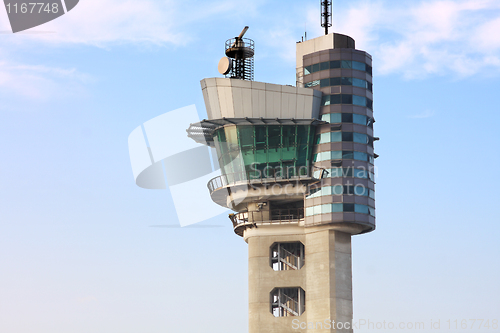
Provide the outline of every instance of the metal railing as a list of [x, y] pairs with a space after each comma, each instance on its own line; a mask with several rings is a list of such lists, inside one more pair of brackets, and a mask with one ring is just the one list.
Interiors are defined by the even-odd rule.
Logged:
[[215, 177], [208, 181], [207, 186], [211, 194], [216, 190], [230, 185], [260, 183], [271, 183], [283, 181], [295, 181], [315, 179], [321, 179], [325, 170], [315, 166], [309, 167], [302, 167], [297, 170], [293, 170], [291, 169], [285, 173], [277, 172], [271, 172], [267, 173], [263, 172], [258, 173], [256, 172], [243, 172], [226, 174]]
[[304, 208], [294, 208], [292, 209], [273, 209], [269, 211], [263, 211], [243, 212], [230, 215], [230, 218], [233, 223], [233, 228], [241, 224], [249, 223], [258, 224], [273, 224], [296, 223], [304, 219]]

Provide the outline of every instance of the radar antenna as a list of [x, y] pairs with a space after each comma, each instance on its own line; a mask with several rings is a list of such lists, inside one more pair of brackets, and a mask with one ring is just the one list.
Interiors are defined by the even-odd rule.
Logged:
[[225, 52], [226, 56], [221, 59], [219, 63], [219, 72], [224, 75], [228, 75], [233, 78], [252, 81], [254, 77], [254, 41], [247, 38], [242, 38], [250, 27], [246, 26], [244, 28], [238, 36], [227, 40], [225, 44]]
[[330, 0], [321, 0], [321, 7], [322, 11], [321, 16], [321, 26], [325, 28], [325, 35], [328, 35], [328, 28], [332, 26], [332, 1]]

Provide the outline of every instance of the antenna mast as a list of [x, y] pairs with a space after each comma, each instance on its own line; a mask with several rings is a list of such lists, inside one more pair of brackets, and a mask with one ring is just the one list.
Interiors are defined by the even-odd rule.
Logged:
[[332, 26], [332, 1], [330, 0], [321, 0], [321, 7], [322, 11], [321, 16], [321, 26], [325, 28], [325, 35], [328, 35], [328, 28]]
[[225, 44], [225, 52], [226, 56], [221, 59], [219, 63], [219, 71], [221, 74], [228, 75], [233, 78], [252, 81], [254, 76], [254, 41], [247, 38], [243, 38], [249, 27], [245, 26], [241, 33], [237, 37], [227, 40]]

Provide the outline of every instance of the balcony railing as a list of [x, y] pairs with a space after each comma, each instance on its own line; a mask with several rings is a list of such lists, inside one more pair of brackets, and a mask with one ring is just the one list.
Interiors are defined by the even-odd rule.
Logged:
[[309, 167], [311, 168], [305, 167], [299, 168], [297, 171], [284, 173], [277, 172], [273, 173], [272, 172], [268, 173], [245, 172], [225, 174], [220, 176], [215, 177], [208, 182], [207, 185], [211, 195], [216, 190], [227, 186], [240, 184], [257, 183], [271, 183], [285, 181], [295, 181], [317, 179], [322, 179], [325, 171], [327, 170], [315, 166]]
[[229, 215], [234, 227], [235, 228], [240, 225], [249, 223], [254, 225], [261, 224], [284, 224], [297, 223], [304, 219], [304, 208], [294, 208], [290, 209], [272, 209], [269, 211], [263, 211], [243, 212]]

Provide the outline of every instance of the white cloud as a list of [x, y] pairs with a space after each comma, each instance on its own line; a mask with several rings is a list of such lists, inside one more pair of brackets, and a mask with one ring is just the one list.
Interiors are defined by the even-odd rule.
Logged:
[[339, 19], [335, 30], [355, 38], [357, 48], [366, 50], [374, 56], [376, 74], [401, 74], [408, 78], [422, 78], [428, 75], [438, 75], [453, 73], [459, 76], [468, 76], [487, 71], [490, 67], [500, 72], [499, 60], [500, 52], [500, 2], [495, 0], [465, 0], [459, 1], [435, 0], [409, 4], [402, 2], [375, 2], [355, 3], [338, 14]]
[[[359, 0], [351, 2], [347, 8], [340, 4], [334, 4], [334, 14], [332, 31], [349, 35], [355, 38], [357, 48], [366, 50], [374, 56], [374, 67], [376, 75], [393, 74], [402, 75], [408, 78], [421, 78], [431, 75], [454, 74], [461, 77], [484, 73], [500, 73], [500, 0], [436, 0], [404, 2], [387, 0]], [[253, 19], [253, 37], [259, 45], [265, 45], [268, 52], [278, 55], [285, 61], [293, 63], [295, 55], [295, 42], [301, 38], [296, 35], [306, 22], [309, 38], [323, 34], [319, 24], [319, 4], [293, 2], [279, 15], [273, 10], [269, 10], [271, 2], [263, 0], [240, 2], [226, 0], [210, 1], [189, 1], [183, 2], [171, 0], [158, 1], [152, 0], [135, 1], [129, 0], [84, 0], [67, 14], [40, 27], [39, 31], [51, 31], [55, 33], [37, 34], [33, 33], [15, 36], [14, 43], [36, 40], [48, 43], [76, 43], [106, 47], [114, 43], [141, 43], [185, 45], [203, 35], [203, 31], [194, 31], [205, 24], [219, 18], [230, 18], [232, 23], [240, 18]], [[0, 10], [0, 29], [8, 30], [6, 12]]]
[[[200, 21], [231, 13], [233, 18], [238, 16], [238, 12], [247, 15], [256, 15], [257, 9], [263, 2], [262, 0], [240, 3], [228, 0], [210, 1], [192, 1], [184, 2], [172, 0], [140, 0], [86, 0], [79, 2], [74, 9], [62, 16], [39, 27], [28, 30], [26, 34], [18, 33], [20, 43], [25, 40], [36, 40], [51, 43], [78, 43], [106, 47], [112, 43], [141, 43], [185, 45], [191, 40], [192, 26], [199, 26]], [[0, 28], [6, 31], [10, 30], [6, 13], [0, 9]], [[43, 34], [35, 34], [37, 30], [52, 32]], [[204, 31], [197, 31], [198, 36]]]
[[0, 63], [0, 88], [2, 92], [32, 99], [38, 101], [44, 101], [61, 96], [60, 91], [64, 88], [65, 96], [72, 95], [76, 95], [82, 92], [81, 86], [93, 80], [90, 76], [79, 72], [75, 69], [67, 69], [54, 67], [23, 65], [5, 61]]
[[434, 116], [434, 112], [431, 110], [426, 110], [421, 113], [413, 115], [409, 115], [408, 118], [417, 119], [422, 119], [429, 118]]

